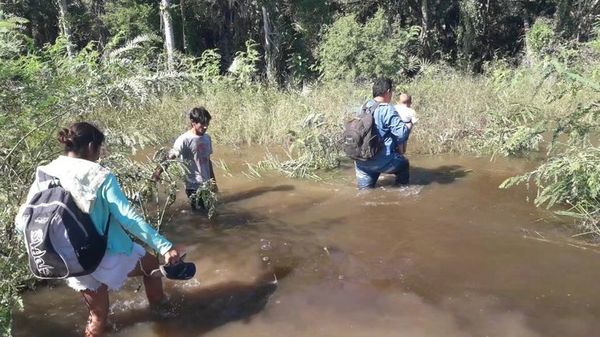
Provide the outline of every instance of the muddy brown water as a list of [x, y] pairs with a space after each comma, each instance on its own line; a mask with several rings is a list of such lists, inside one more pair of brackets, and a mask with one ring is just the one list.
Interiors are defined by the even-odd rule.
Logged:
[[[223, 159], [230, 168], [229, 173], [217, 168], [221, 199], [218, 217], [210, 222], [201, 215], [188, 212], [183, 203], [167, 231], [168, 238], [187, 247], [188, 259], [197, 263], [198, 272], [194, 281], [165, 283], [172, 300], [174, 317], [164, 318], [149, 312], [138, 280], [131, 279], [124, 289], [111, 295], [111, 331], [107, 336], [131, 337], [244, 336], [334, 336], [477, 337], [600, 336], [600, 254], [594, 249], [570, 244], [568, 229], [548, 212], [537, 209], [525, 201], [528, 192], [524, 189], [500, 190], [496, 187], [508, 176], [526, 170], [531, 163], [456, 156], [412, 157], [412, 186], [399, 189], [390, 186], [391, 179], [383, 179], [378, 189], [359, 193], [354, 188], [353, 169], [342, 169], [339, 177], [322, 182], [292, 180], [275, 174], [251, 178], [243, 174], [245, 161], [256, 161], [256, 155], [246, 149], [226, 150], [217, 150], [214, 160]], [[15, 313], [14, 336], [70, 337], [81, 335], [87, 314], [80, 295], [59, 283], [25, 294], [25, 312]]]

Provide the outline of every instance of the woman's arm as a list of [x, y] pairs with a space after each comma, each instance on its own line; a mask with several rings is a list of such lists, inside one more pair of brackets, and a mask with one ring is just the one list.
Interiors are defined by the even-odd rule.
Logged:
[[173, 248], [173, 244], [157, 232], [153, 227], [149, 225], [131, 204], [121, 189], [116, 178], [113, 174], [108, 174], [107, 179], [103, 185], [103, 194], [109, 207], [110, 214], [123, 226], [123, 228], [162, 255], [166, 254]]

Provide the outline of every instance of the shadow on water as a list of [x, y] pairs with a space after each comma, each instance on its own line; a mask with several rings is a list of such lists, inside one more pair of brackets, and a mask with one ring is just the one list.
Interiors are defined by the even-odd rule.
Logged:
[[243, 200], [252, 198], [269, 192], [288, 191], [294, 190], [294, 185], [279, 185], [277, 186], [270, 186], [260, 187], [254, 188], [249, 190], [234, 194], [225, 196], [226, 197], [221, 198], [220, 202], [225, 204], [226, 203], [235, 202]]
[[[71, 320], [64, 320], [60, 318], [51, 319], [44, 315], [35, 315], [35, 316], [27, 318], [27, 324], [25, 325], [13, 326], [14, 337], [26, 337], [35, 336], [42, 337], [46, 336], [49, 337], [53, 336], [70, 337], [79, 337], [83, 335], [83, 324], [73, 327]], [[81, 316], [80, 322], [84, 322], [88, 314]], [[82, 303], [82, 308], [85, 308], [85, 304]]]
[[[457, 179], [466, 177], [471, 171], [470, 169], [466, 169], [462, 166], [458, 165], [443, 165], [436, 168], [428, 168], [413, 166], [411, 163], [410, 170], [410, 185], [421, 185], [419, 186], [429, 185], [433, 183], [444, 184], [449, 184], [455, 182]], [[354, 175], [354, 162], [344, 161], [340, 164], [342, 168], [347, 171], [351, 170]], [[382, 182], [385, 181], [382, 185], [386, 185], [393, 184], [393, 181], [388, 182], [387, 179], [381, 179], [387, 176], [391, 176], [388, 174], [382, 174], [380, 178]]]
[[[203, 245], [210, 244], [215, 244], [219, 242], [225, 246], [229, 246], [235, 239], [237, 249], [257, 244], [261, 238], [277, 236], [287, 238], [312, 236], [315, 229], [320, 228], [332, 221], [327, 221], [321, 226], [314, 224], [310, 226], [294, 226], [281, 219], [275, 219], [268, 216], [274, 212], [280, 211], [280, 207], [285, 207], [285, 212], [292, 213], [309, 210], [313, 207], [318, 207], [319, 202], [323, 201], [327, 197], [315, 198], [310, 201], [293, 204], [278, 205], [267, 204], [255, 207], [251, 210], [247, 210], [234, 204], [235, 201], [251, 198], [274, 191], [291, 191], [296, 188], [291, 185], [280, 185], [261, 188], [256, 188], [230, 195], [226, 195], [220, 199], [215, 217], [209, 220], [205, 214], [188, 210], [186, 206], [171, 214], [173, 221], [165, 229], [168, 236], [184, 246], [194, 245], [201, 241]], [[244, 233], [244, 238], [240, 240], [238, 236], [240, 231]], [[270, 200], [280, 200], [275, 194]]]
[[117, 330], [122, 330], [140, 323], [152, 321], [152, 329], [156, 336], [199, 336], [227, 323], [235, 321], [250, 321], [251, 316], [263, 310], [267, 304], [271, 295], [275, 292], [278, 286], [277, 280], [286, 277], [292, 270], [283, 268], [267, 272], [252, 283], [234, 282], [227, 282], [205, 287], [185, 291], [174, 289], [170, 291], [172, 307], [168, 313], [175, 317], [157, 318], [153, 321], [147, 309], [131, 309], [118, 314], [114, 318], [114, 325]]
[[[450, 184], [461, 178], [466, 177], [472, 170], [466, 169], [459, 165], [445, 165], [434, 168], [427, 168], [411, 166], [410, 169], [410, 186], [418, 187], [419, 186], [425, 186], [433, 184]], [[394, 185], [394, 179], [392, 174], [381, 174], [377, 184], [378, 186], [389, 187]]]
[[[217, 213], [214, 219], [209, 220], [205, 211], [192, 211], [186, 205], [167, 215], [172, 218], [176, 228], [170, 232], [180, 233], [193, 233], [200, 229], [215, 231], [219, 231], [236, 228], [242, 226], [246, 226], [251, 223], [255, 223], [262, 222], [264, 219], [253, 213], [236, 209], [229, 204], [253, 198], [272, 192], [278, 192], [291, 191], [296, 188], [292, 185], [278, 185], [253, 188], [248, 190], [237, 193], [225, 195], [220, 198], [217, 207]], [[181, 236], [186, 241], [186, 234]], [[192, 238], [191, 241], [197, 240]]]
[[471, 172], [471, 170], [465, 169], [459, 165], [444, 165], [433, 169], [418, 167], [410, 167], [411, 180], [411, 184], [418, 185], [429, 185], [433, 183], [444, 184], [449, 184], [455, 182], [457, 179], [465, 177]]
[[[271, 295], [277, 290], [277, 283], [272, 273], [270, 280], [261, 280], [250, 284], [239, 282], [228, 282], [204, 288], [184, 292], [173, 288], [169, 293], [173, 307], [168, 314], [176, 317], [161, 317], [145, 308], [126, 308], [110, 317], [111, 322], [116, 331], [108, 332], [106, 336], [120, 335], [118, 332], [138, 324], [152, 323], [153, 336], [199, 336], [227, 323], [235, 321], [249, 321], [251, 316], [263, 310]], [[74, 320], [50, 319], [44, 315], [28, 318], [28, 325], [19, 328], [18, 336], [50, 336], [73, 337], [82, 335], [84, 318], [82, 305], [81, 318], [77, 319], [76, 327], [72, 326]], [[277, 272], [279, 278], [285, 273]]]

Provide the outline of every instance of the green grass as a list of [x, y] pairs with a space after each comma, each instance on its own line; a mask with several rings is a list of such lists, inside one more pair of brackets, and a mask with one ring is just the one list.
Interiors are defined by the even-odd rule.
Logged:
[[[346, 118], [353, 114], [370, 95], [371, 88], [368, 84], [358, 85], [349, 82], [319, 83], [304, 91], [295, 89], [279, 90], [256, 84], [235, 86], [226, 81], [215, 81], [176, 96], [165, 97], [157, 104], [153, 104], [144, 108], [127, 111], [105, 109], [94, 114], [94, 119], [99, 120], [108, 127], [123, 130], [126, 124], [127, 134], [138, 143], [151, 140], [163, 142], [170, 141], [187, 128], [186, 111], [197, 105], [205, 105], [213, 117], [209, 131], [215, 142], [232, 145], [257, 144], [282, 147], [288, 150], [300, 137], [314, 131], [314, 127], [305, 125], [307, 118], [318, 116], [327, 127], [320, 127], [319, 132], [328, 137], [334, 137], [341, 129]], [[492, 154], [501, 144], [489, 142], [490, 130], [511, 132], [514, 128], [536, 121], [571, 115], [579, 104], [589, 99], [592, 94], [583, 90], [574, 95], [560, 94], [564, 89], [553, 78], [545, 78], [543, 72], [536, 69], [526, 70], [502, 68], [491, 70], [487, 75], [475, 76], [440, 66], [430, 66], [429, 70], [414, 79], [396, 84], [396, 93], [407, 92], [413, 96], [413, 105], [419, 116], [419, 122], [415, 127], [410, 139], [409, 154], [463, 153], [480, 154]], [[523, 118], [526, 111], [529, 117]]]

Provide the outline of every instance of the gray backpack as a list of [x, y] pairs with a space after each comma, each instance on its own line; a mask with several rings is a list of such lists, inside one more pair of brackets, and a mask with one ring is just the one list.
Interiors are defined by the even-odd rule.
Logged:
[[38, 170], [37, 174], [40, 184], [48, 183], [48, 188], [35, 194], [25, 207], [23, 213], [25, 226], [24, 235], [29, 261], [29, 267], [35, 277], [43, 279], [63, 279], [69, 277], [86, 275], [95, 271], [104, 256], [107, 245], [107, 236], [110, 219], [110, 215], [103, 235], [99, 234], [89, 215], [80, 210], [74, 201], [70, 193], [63, 188], [58, 180]]
[[343, 135], [343, 142], [342, 147], [347, 156], [358, 161], [366, 161], [371, 159], [378, 153], [382, 146], [381, 141], [374, 122], [374, 114], [379, 105], [376, 101], [372, 106], [365, 104], [361, 107], [361, 113], [346, 123]]

